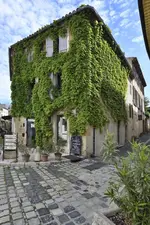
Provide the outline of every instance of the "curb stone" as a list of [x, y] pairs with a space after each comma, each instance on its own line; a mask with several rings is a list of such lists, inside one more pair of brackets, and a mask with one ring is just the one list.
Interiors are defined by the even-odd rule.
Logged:
[[67, 159], [59, 161], [57, 161], [53, 160], [55, 161], [40, 162], [5, 162], [7, 163], [3, 162], [1, 163], [0, 161], [0, 167], [5, 166], [10, 167], [14, 167], [18, 166], [21, 167], [19, 166], [24, 167], [35, 167], [40, 165], [41, 166], [52, 165], [59, 164], [68, 163], [71, 161]]
[[99, 214], [95, 213], [94, 213], [92, 225], [116, 225], [111, 221], [104, 215], [100, 213]]

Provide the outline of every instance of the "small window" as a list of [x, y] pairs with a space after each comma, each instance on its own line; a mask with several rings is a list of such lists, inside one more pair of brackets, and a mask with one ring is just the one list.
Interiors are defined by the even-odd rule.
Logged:
[[132, 86], [130, 84], [130, 94], [132, 94]]
[[46, 51], [46, 42], [44, 40], [41, 45], [40, 50], [42, 52]]
[[67, 131], [67, 122], [65, 118], [62, 118], [62, 133], [66, 133]]
[[23, 127], [25, 127], [25, 123], [23, 123]]
[[68, 31], [65, 37], [59, 37], [59, 52], [66, 52], [69, 48], [69, 33]]
[[26, 134], [22, 133], [22, 137], [25, 137], [25, 135]]
[[129, 118], [133, 118], [133, 107], [130, 103], [129, 106]]
[[49, 76], [51, 80], [53, 85], [56, 86], [57, 86], [57, 74], [55, 75], [52, 73], [50, 73]]
[[59, 90], [61, 90], [62, 85], [61, 72], [59, 72], [55, 75], [56, 77], [56, 85]]
[[28, 62], [34, 61], [33, 60], [33, 50], [30, 50], [27, 54], [27, 58]]
[[46, 57], [52, 57], [53, 55], [53, 40], [49, 38], [47, 38], [46, 41]]

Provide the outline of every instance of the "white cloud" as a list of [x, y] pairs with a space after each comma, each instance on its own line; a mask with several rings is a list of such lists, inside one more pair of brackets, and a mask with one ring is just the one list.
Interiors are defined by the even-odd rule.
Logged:
[[133, 37], [132, 42], [140, 43], [139, 42], [143, 41], [143, 36], [141, 34], [140, 36], [134, 38]]
[[133, 22], [130, 22], [128, 23], [123, 27], [128, 28], [134, 24]]
[[127, 18], [123, 19], [120, 23], [121, 28], [122, 27], [128, 24], [129, 23], [129, 19], [125, 19]]
[[117, 32], [113, 34], [115, 35], [113, 36], [118, 36], [119, 34], [119, 32]]
[[116, 12], [113, 10], [109, 12], [110, 17], [111, 16], [114, 16]]
[[129, 1], [126, 2], [122, 4], [120, 4], [120, 8], [123, 8], [129, 5]]
[[130, 9], [128, 9], [120, 13], [120, 17], [126, 18], [126, 16], [127, 18], [130, 12]]

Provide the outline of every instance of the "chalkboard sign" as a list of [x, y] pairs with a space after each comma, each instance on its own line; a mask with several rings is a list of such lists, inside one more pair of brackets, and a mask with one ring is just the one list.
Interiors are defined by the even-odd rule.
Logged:
[[81, 155], [82, 140], [82, 137], [80, 136], [72, 136], [71, 139], [71, 148], [70, 153], [74, 155]]

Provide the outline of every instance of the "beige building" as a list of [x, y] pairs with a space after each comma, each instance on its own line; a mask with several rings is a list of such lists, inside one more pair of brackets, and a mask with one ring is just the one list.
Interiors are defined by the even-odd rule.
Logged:
[[[126, 104], [128, 116], [128, 120], [126, 124], [121, 121], [117, 123], [110, 118], [110, 123], [106, 125], [101, 133], [99, 129], [95, 129], [89, 126], [84, 136], [82, 136], [82, 155], [86, 155], [91, 156], [89, 155], [93, 154], [97, 156], [100, 156], [102, 151], [103, 145], [106, 135], [107, 130], [114, 134], [114, 138], [117, 145], [124, 145], [126, 141], [131, 141], [133, 137], [137, 137], [145, 131], [145, 124], [144, 101], [144, 90], [146, 83], [139, 64], [137, 58], [133, 57], [127, 59], [132, 69], [132, 73], [128, 79], [128, 86], [126, 96]], [[31, 144], [31, 140], [27, 137], [31, 137], [35, 135], [34, 119], [26, 119], [22, 117], [20, 118], [12, 118], [12, 133], [18, 133], [18, 138], [25, 144]], [[69, 133], [69, 122], [65, 118], [63, 112], [58, 112], [54, 114], [52, 118], [53, 126], [54, 138], [57, 139], [57, 135], [61, 137], [67, 141], [67, 144], [65, 149], [65, 153], [68, 154], [70, 153], [71, 143], [71, 136]], [[50, 73], [50, 77], [55, 85], [58, 83], [58, 77]], [[52, 97], [50, 93], [51, 99]]]
[[[130, 140], [134, 136], [138, 137], [144, 130], [144, 88], [146, 84], [139, 65], [136, 58], [129, 58], [128, 62], [110, 33], [105, 36], [111, 35], [108, 41], [110, 41], [110, 44], [115, 43], [118, 49], [115, 53], [117, 58], [122, 61], [129, 70], [132, 68], [132, 72], [129, 76], [128, 83], [128, 90], [126, 96], [126, 103], [128, 114], [128, 121], [126, 124], [122, 121], [114, 122], [110, 115], [108, 124], [104, 127], [102, 131], [89, 126], [87, 127], [86, 132], [83, 136], [71, 136], [69, 130], [69, 122], [64, 116], [64, 110], [53, 113], [50, 119], [52, 123], [54, 140], [57, 140], [59, 136], [66, 140], [66, 144], [65, 153], [70, 154], [74, 146], [75, 150], [74, 153], [85, 155], [92, 155], [100, 156], [101, 154], [107, 130], [113, 134], [117, 145], [124, 145], [126, 140]], [[22, 117], [18, 118], [12, 118], [12, 133], [18, 133], [19, 142], [21, 142], [26, 145], [32, 145], [35, 138], [35, 122], [33, 118], [26, 118]], [[71, 46], [70, 41], [72, 38], [68, 28], [67, 31], [66, 36], [58, 36], [58, 44], [57, 49], [58, 53], [67, 52]], [[54, 49], [54, 45], [53, 40], [48, 37], [44, 39], [45, 57], [53, 57]], [[51, 73], [48, 73], [51, 82], [55, 88], [56, 86], [59, 92], [61, 89], [61, 75], [59, 71], [55, 74]], [[27, 55], [27, 59], [26, 59], [28, 63], [32, 62], [34, 57], [34, 53], [31, 49], [28, 53], [25, 48], [25, 52]], [[93, 8], [89, 7], [78, 8], [77, 13], [81, 10], [81, 12], [87, 9], [93, 12]], [[53, 100], [54, 98], [52, 90], [49, 90], [48, 94], [50, 99]], [[37, 76], [35, 79], [33, 86], [35, 86], [38, 82], [40, 85], [40, 80]], [[94, 15], [98, 21], [102, 21], [95, 11], [94, 10]], [[10, 52], [10, 60], [13, 55], [13, 47]], [[76, 115], [76, 110], [73, 110], [73, 114]], [[12, 73], [9, 74], [13, 80]], [[30, 35], [27, 39], [31, 39]], [[108, 30], [106, 28], [106, 33]], [[91, 113], [91, 117], [93, 116]]]
[[137, 137], [145, 131], [145, 121], [146, 117], [145, 117], [144, 98], [144, 88], [146, 87], [146, 83], [143, 75], [138, 61], [136, 57], [132, 57], [127, 59], [132, 69], [133, 73], [133, 79], [129, 79], [128, 82], [128, 89], [127, 93], [126, 100], [128, 111], [128, 115], [127, 134], [127, 140], [131, 140], [132, 138]]

